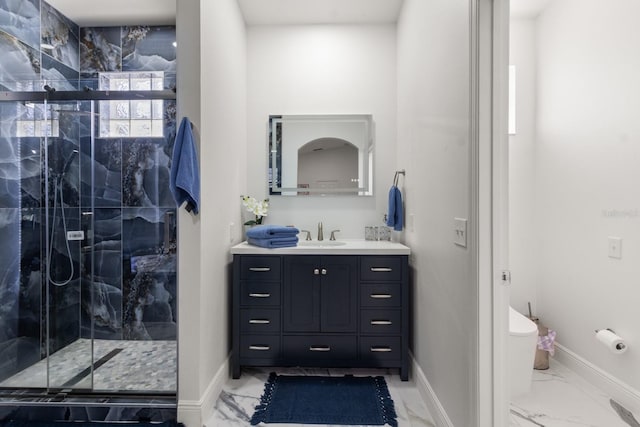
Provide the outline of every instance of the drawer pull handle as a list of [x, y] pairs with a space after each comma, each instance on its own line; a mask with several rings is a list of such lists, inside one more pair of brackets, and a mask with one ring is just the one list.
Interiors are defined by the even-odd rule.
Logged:
[[392, 325], [392, 321], [388, 320], [371, 320], [370, 323], [372, 325]]
[[253, 298], [268, 298], [271, 296], [270, 293], [250, 293], [249, 296]]
[[374, 299], [388, 299], [392, 298], [392, 295], [390, 294], [370, 294], [370, 297]]
[[326, 352], [331, 351], [331, 347], [327, 346], [310, 346], [309, 349], [310, 351], [319, 352]]
[[390, 352], [393, 350], [389, 347], [371, 347], [370, 350], [372, 352]]
[[251, 267], [250, 266], [249, 271], [256, 272], [268, 272], [272, 269], [268, 267]]
[[250, 345], [249, 348], [249, 350], [262, 351], [266, 351], [270, 350], [270, 346], [262, 345]]
[[270, 324], [270, 320], [264, 319], [250, 319], [249, 322], [251, 324]]
[[392, 268], [384, 267], [372, 267], [369, 269], [373, 272], [391, 272], [393, 271]]

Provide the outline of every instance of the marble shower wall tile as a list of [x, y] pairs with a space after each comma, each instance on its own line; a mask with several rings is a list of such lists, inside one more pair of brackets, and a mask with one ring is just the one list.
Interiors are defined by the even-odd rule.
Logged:
[[80, 68], [82, 77], [97, 77], [98, 72], [116, 72], [122, 70], [121, 27], [86, 27], [80, 29]]
[[19, 267], [20, 263], [19, 254], [20, 243], [19, 241], [20, 211], [16, 208], [0, 208], [0, 232], [3, 237], [3, 245], [0, 245], [0, 269], [3, 273], [0, 277], [0, 299], [3, 303], [0, 307], [0, 342], [6, 342], [18, 336], [18, 323], [19, 309], [18, 305], [19, 289]]
[[[50, 5], [42, 1], [41, 20], [41, 46], [42, 52], [47, 54], [56, 60], [73, 69], [79, 71], [79, 26], [73, 22]], [[42, 45], [46, 45], [50, 47], [42, 47]]]
[[42, 160], [42, 151], [41, 147], [42, 143], [40, 138], [33, 137], [14, 139], [20, 147], [20, 181], [19, 181], [21, 205], [22, 208], [38, 208], [42, 206], [43, 183], [42, 178], [43, 169]]
[[78, 81], [79, 75], [78, 71], [71, 68], [47, 55], [42, 54], [41, 79], [47, 81], [47, 84], [59, 91], [64, 90], [72, 91], [78, 89]]
[[34, 48], [39, 49], [40, 45], [40, 33], [39, 29], [40, 23], [40, 0], [0, 0], [0, 28]]
[[124, 140], [122, 146], [123, 159], [122, 164], [122, 178], [123, 206], [130, 207], [175, 207], [175, 202], [169, 189], [170, 163], [170, 153], [168, 149], [168, 141], [164, 138], [139, 138]]
[[40, 90], [40, 88], [34, 89], [37, 84], [33, 82], [39, 81], [41, 68], [39, 51], [19, 40], [15, 37], [3, 31], [0, 31], [0, 52], [3, 58], [0, 62], [0, 89], [12, 91], [25, 91]]
[[[95, 207], [115, 207], [120, 208], [122, 204], [122, 148], [123, 140], [118, 138], [96, 138], [94, 142], [94, 160], [92, 165], [91, 158], [91, 138], [82, 138], [81, 143], [82, 165], [82, 206], [90, 208], [92, 195]], [[91, 184], [91, 166], [94, 170], [93, 190]]]
[[[94, 213], [93, 243], [93, 259], [90, 253], [85, 254], [86, 271], [82, 296], [82, 337], [86, 338], [117, 339], [122, 339], [122, 218], [121, 209], [97, 208]], [[92, 280], [90, 273], [92, 269], [94, 275]]]
[[176, 48], [173, 44], [176, 40], [175, 27], [171, 26], [157, 26], [153, 27], [145, 26], [130, 26], [122, 28], [122, 71], [164, 71], [170, 73], [175, 73], [176, 69]]
[[176, 231], [176, 209], [136, 208], [123, 208], [123, 299], [124, 303], [123, 326], [123, 338], [135, 340], [171, 340], [176, 339], [176, 257], [175, 253]]

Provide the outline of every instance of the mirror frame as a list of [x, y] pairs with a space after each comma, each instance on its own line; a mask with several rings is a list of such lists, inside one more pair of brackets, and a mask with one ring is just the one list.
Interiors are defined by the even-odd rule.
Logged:
[[[268, 164], [267, 181], [270, 195], [297, 196], [353, 195], [358, 196], [373, 196], [373, 155], [374, 151], [373, 128], [372, 114], [335, 114], [333, 115], [270, 115], [268, 127]], [[282, 173], [282, 125], [288, 123], [300, 123], [303, 122], [310, 122], [315, 124], [352, 122], [362, 127], [363, 136], [362, 141], [362, 147], [358, 147], [359, 155], [358, 165], [359, 183], [358, 187], [344, 188], [318, 188], [296, 187], [281, 187]], [[332, 135], [319, 135], [318, 138], [323, 137], [335, 137]], [[357, 146], [351, 141], [347, 141]]]

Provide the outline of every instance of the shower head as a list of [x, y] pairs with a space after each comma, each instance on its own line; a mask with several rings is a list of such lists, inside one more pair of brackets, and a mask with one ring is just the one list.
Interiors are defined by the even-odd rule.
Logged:
[[66, 161], [62, 170], [61, 176], [64, 176], [68, 171], [74, 159], [78, 154], [78, 150], [74, 149], [69, 156]]

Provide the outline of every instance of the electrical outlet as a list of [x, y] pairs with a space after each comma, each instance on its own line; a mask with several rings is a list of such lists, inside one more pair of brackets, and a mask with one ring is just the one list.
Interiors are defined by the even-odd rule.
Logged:
[[454, 239], [454, 243], [462, 247], [467, 247], [467, 219], [461, 218], [454, 218], [454, 233], [455, 231]]
[[622, 257], [622, 240], [620, 237], [616, 237], [608, 236], [608, 255], [610, 258], [621, 259]]

